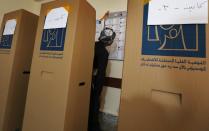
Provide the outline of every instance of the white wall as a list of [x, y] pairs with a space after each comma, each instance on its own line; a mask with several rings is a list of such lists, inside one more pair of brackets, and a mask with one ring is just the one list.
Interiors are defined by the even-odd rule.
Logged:
[[104, 14], [104, 13], [108, 11], [108, 10], [112, 12], [116, 11], [120, 11], [127, 10], [127, 0], [87, 0], [91, 5], [92, 3], [92, 6], [96, 9], [97, 13], [97, 18], [101, 18]]
[[[36, 2], [33, 0], [0, 0], [0, 22], [2, 21], [3, 15], [4, 13], [12, 11], [19, 9], [25, 9], [32, 12], [36, 14], [39, 14], [41, 5], [41, 2]], [[111, 12], [119, 11], [123, 11], [127, 10], [127, 0], [88, 0], [91, 5], [96, 9], [97, 13], [97, 18], [101, 18], [108, 10]], [[111, 88], [109, 87], [105, 87], [103, 94], [103, 101], [104, 105], [103, 106], [102, 111], [108, 113], [115, 115], [119, 115], [118, 114], [120, 99], [120, 89]], [[122, 74], [123, 62], [121, 61], [109, 61], [108, 67], [107, 76], [115, 78], [122, 78]], [[51, 1], [53, 0], [45, 0], [42, 2], [46, 2]]]
[[35, 9], [33, 7], [33, 2], [29, 0], [0, 0], [0, 22], [2, 21], [4, 13], [20, 9], [25, 9], [31, 11], [35, 11]]

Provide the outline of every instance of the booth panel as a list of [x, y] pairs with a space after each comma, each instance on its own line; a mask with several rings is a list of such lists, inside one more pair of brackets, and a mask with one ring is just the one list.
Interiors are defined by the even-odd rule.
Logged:
[[[31, 75], [30, 79], [24, 120], [23, 131], [44, 131], [48, 130], [53, 131], [61, 131], [68, 130], [64, 129], [76, 121], [77, 125], [83, 122], [75, 120], [78, 118], [73, 110], [76, 108], [78, 112], [85, 112], [85, 115], [81, 115], [80, 119], [84, 120], [84, 124], [68, 129], [70, 130], [80, 130], [80, 128], [84, 129], [83, 125], [87, 126], [87, 115], [88, 109], [86, 104], [89, 96], [90, 89], [91, 73], [91, 69], [93, 61], [93, 48], [94, 42], [91, 43], [94, 37], [95, 27], [95, 23], [88, 25], [89, 21], [95, 21], [95, 12], [92, 11], [92, 7], [88, 6], [85, 0], [67, 0], [63, 1], [53, 1], [42, 5], [39, 22], [34, 53], [33, 58]], [[87, 98], [83, 97], [84, 101], [80, 101], [80, 97], [78, 100], [78, 96], [82, 96], [83, 93]], [[84, 82], [85, 86], [80, 88], [79, 86], [79, 82]], [[85, 105], [84, 108], [77, 108], [78, 105]], [[89, 30], [85, 36], [83, 30]], [[80, 7], [85, 7], [85, 12], [81, 9]], [[63, 22], [61, 19], [65, 21], [65, 26], [62, 26]], [[84, 17], [88, 16], [88, 20], [84, 20]], [[88, 71], [81, 72], [85, 69]], [[80, 40], [86, 40], [85, 41], [80, 42]], [[57, 16], [60, 12], [62, 14]], [[52, 23], [55, 21], [60, 21], [58, 22]], [[88, 29], [92, 26], [92, 29]], [[70, 121], [66, 120], [70, 118]], [[86, 62], [84, 65], [83, 61]], [[77, 66], [76, 69], [73, 67]]]
[[[125, 60], [123, 76], [123, 82], [121, 102], [119, 124], [119, 131], [125, 131], [129, 130], [136, 131], [142, 130], [143, 131], [188, 131], [207, 130], [209, 129], [208, 122], [209, 105], [207, 101], [208, 100], [209, 86], [208, 60], [207, 58], [209, 54], [208, 47], [209, 40], [208, 37], [209, 26], [202, 24], [185, 25], [149, 26], [147, 24], [148, 6], [148, 0], [143, 1], [137, 0], [130, 0], [128, 6], [128, 19], [126, 43]], [[180, 33], [177, 34], [175, 38], [169, 39], [169, 30], [172, 36], [175, 30]]]
[[0, 126], [0, 130], [6, 131], [19, 130], [22, 126], [23, 117], [26, 98], [28, 83], [32, 56], [34, 45], [35, 36], [38, 16], [24, 10], [19, 10], [17, 11], [11, 12], [4, 15], [4, 19], [2, 25], [1, 31], [0, 50], [0, 58], [1, 62], [0, 67], [1, 72], [0, 77], [0, 84], [1, 82], [0, 89], [1, 90], [0, 101], [1, 105], [0, 110], [0, 117], [1, 121]]

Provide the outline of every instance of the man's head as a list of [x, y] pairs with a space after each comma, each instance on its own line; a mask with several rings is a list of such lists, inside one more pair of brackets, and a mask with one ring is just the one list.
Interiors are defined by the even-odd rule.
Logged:
[[113, 29], [107, 27], [103, 29], [100, 35], [99, 40], [100, 41], [106, 46], [110, 46], [113, 42], [116, 36], [116, 34], [113, 30]]

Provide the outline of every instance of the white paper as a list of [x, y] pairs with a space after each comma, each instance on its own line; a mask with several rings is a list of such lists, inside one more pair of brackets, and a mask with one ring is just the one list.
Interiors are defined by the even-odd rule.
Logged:
[[124, 32], [125, 34], [126, 29], [126, 25], [124, 25], [120, 27], [120, 32]]
[[113, 25], [112, 27], [113, 31], [117, 32], [120, 31], [120, 25]]
[[112, 25], [113, 23], [113, 19], [107, 19], [105, 22], [106, 25]]
[[61, 28], [65, 28], [67, 24], [68, 16], [68, 11], [63, 7], [59, 7], [61, 8], [57, 8], [53, 9], [47, 14], [45, 22], [44, 29], [52, 29]]
[[98, 20], [96, 20], [96, 32], [95, 41], [98, 41], [99, 38], [102, 30], [103, 30], [104, 26], [103, 22], [104, 23], [105, 22]]
[[208, 0], [151, 0], [149, 3], [148, 21], [148, 25], [157, 25], [184, 24], [207, 24], [208, 22]]
[[13, 19], [9, 20], [6, 22], [4, 30], [3, 35], [13, 35], [15, 31], [17, 22], [16, 23], [16, 19]]
[[121, 24], [120, 23], [120, 18], [114, 18], [113, 21], [113, 25]]
[[119, 41], [118, 44], [119, 47], [124, 47], [125, 45], [125, 41]]
[[116, 60], [123, 60], [124, 58], [124, 54], [125, 38], [126, 22], [126, 16], [127, 12], [112, 12], [114, 13], [110, 13], [109, 17], [105, 22], [105, 27], [107, 27], [111, 28], [115, 31], [116, 35], [116, 37], [113, 44], [110, 46], [110, 50], [109, 59]]
[[113, 29], [113, 25], [106, 25], [105, 27]]
[[124, 59], [124, 45], [123, 47], [119, 47], [118, 52], [118, 57], [120, 60]]
[[122, 24], [126, 23], [126, 18], [121, 18], [120, 21]]
[[125, 33], [121, 33], [119, 36], [119, 40], [121, 41], [125, 41]]

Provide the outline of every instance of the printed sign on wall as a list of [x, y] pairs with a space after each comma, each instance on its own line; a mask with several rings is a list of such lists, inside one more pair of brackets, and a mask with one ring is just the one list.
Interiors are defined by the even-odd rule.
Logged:
[[0, 39], [0, 49], [11, 49], [12, 44], [13, 36], [15, 32], [16, 24], [17, 24], [16, 19], [10, 19], [12, 20], [8, 20], [5, 25], [5, 27], [3, 33], [3, 34]]
[[121, 61], [124, 60], [125, 39], [126, 27], [127, 11], [122, 11], [118, 12], [111, 12], [108, 17], [107, 20], [103, 21], [97, 20], [96, 23], [96, 35], [95, 40], [98, 41], [98, 39], [102, 30], [106, 27], [113, 29], [116, 34], [116, 37], [113, 43], [110, 47], [109, 58], [109, 60], [117, 60]]
[[104, 25], [102, 21], [98, 20], [96, 20], [96, 32], [95, 41], [98, 41], [100, 35], [104, 27]]
[[193, 24], [194, 25], [153, 25], [149, 26], [147, 25], [148, 15], [148, 5], [147, 3], [144, 7], [144, 12], [143, 31], [142, 52], [143, 55], [149, 55], [170, 56], [191, 57], [196, 57], [205, 58], [206, 56], [206, 32], [205, 25], [201, 24], [197, 25]]
[[116, 37], [113, 43], [110, 47], [110, 52], [109, 59], [114, 60], [124, 60], [124, 56], [125, 42], [126, 25], [127, 13], [127, 11], [122, 11], [120, 12], [114, 12], [110, 13], [108, 18], [105, 22], [105, 27], [108, 27], [114, 30], [116, 34]]
[[63, 51], [64, 49], [65, 37], [66, 33], [66, 29], [68, 18], [68, 11], [63, 7], [59, 7], [61, 8], [56, 8], [51, 10], [47, 15], [46, 18], [43, 32], [42, 36], [42, 40], [40, 50], [43, 51]]

